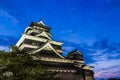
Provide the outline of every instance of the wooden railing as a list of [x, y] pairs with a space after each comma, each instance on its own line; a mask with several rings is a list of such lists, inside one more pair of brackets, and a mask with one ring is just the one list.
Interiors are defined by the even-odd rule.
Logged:
[[[36, 60], [48, 61], [55, 62], [59, 62], [70, 63], [74, 63], [75, 61], [76, 60], [71, 60], [58, 58], [54, 58], [44, 57], [39, 57], [33, 56], [33, 59]], [[78, 62], [84, 63], [84, 61], [80, 61]]]
[[78, 71], [76, 70], [47, 70], [49, 71], [56, 72], [67, 73], [76, 73]]
[[24, 49], [25, 47], [29, 48], [33, 48], [34, 49], [40, 47], [38, 46], [31, 45], [29, 44], [25, 44], [23, 43], [20, 47], [20, 49]]

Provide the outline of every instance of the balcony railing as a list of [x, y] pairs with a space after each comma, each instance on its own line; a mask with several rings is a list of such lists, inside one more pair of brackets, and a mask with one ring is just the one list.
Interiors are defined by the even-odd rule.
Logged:
[[41, 31], [36, 29], [32, 29], [29, 33], [30, 34], [34, 32], [35, 33], [40, 33]]
[[[39, 57], [33, 56], [34, 61], [35, 60], [39, 60], [52, 62], [57, 62], [70, 63], [74, 63], [76, 61], [74, 60], [63, 59], [57, 58], [53, 58], [43, 57]], [[84, 63], [84, 61], [80, 61], [78, 62]]]
[[56, 72], [67, 73], [76, 73], [78, 71], [74, 70], [47, 70], [49, 71]]
[[20, 47], [20, 49], [29, 48], [35, 48], [33, 49], [40, 47], [38, 46], [31, 45], [29, 44], [25, 44], [23, 43]]
[[[24, 33], [21, 38], [16, 45], [18, 46], [26, 39], [27, 39], [38, 41], [42, 42], [46, 42], [49, 40], [42, 38], [38, 37], [29, 35]], [[50, 40], [49, 41], [51, 44], [59, 45], [62, 45], [64, 43], [60, 42], [58, 42]]]

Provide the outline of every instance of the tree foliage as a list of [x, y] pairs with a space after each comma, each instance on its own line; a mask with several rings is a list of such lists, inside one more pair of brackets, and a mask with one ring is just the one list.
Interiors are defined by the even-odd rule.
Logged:
[[50, 72], [46, 70], [45, 69], [43, 66], [41, 66], [39, 61], [36, 61], [32, 59], [31, 55], [26, 53], [25, 51], [21, 51], [16, 47], [12, 47], [12, 52], [10, 52], [0, 51], [0, 79], [3, 80], [55, 80], [55, 78], [53, 78], [54, 73]]

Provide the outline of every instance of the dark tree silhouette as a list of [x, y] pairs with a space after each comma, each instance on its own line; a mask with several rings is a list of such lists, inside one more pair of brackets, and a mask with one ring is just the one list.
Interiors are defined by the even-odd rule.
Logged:
[[51, 72], [50, 72], [46, 70], [43, 66], [41, 66], [39, 61], [36, 61], [32, 59], [31, 55], [26, 53], [25, 51], [21, 51], [16, 47], [13, 46], [12, 48], [12, 52], [10, 52], [0, 51], [0, 80], [56, 80], [56, 79], [52, 77], [56, 74]]

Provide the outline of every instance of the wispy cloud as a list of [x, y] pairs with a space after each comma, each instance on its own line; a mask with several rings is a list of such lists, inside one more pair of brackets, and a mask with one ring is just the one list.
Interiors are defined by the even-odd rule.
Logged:
[[0, 35], [0, 45], [3, 46], [7, 46], [14, 45], [16, 42], [17, 41], [16, 38], [12, 37], [13, 36], [8, 36]]
[[9, 50], [9, 46], [1, 46], [0, 44], [0, 50], [4, 50], [8, 52]]
[[75, 49], [76, 49], [76, 47], [68, 46], [64, 46], [62, 47], [64, 51], [63, 54], [65, 56], [71, 51]]
[[0, 35], [0, 50], [2, 50], [9, 51], [9, 47], [12, 45], [15, 45], [16, 41], [17, 41], [16, 38], [9, 36]]
[[18, 22], [18, 21], [15, 17], [11, 15], [7, 12], [3, 10], [0, 10], [0, 16], [4, 16], [5, 17], [10, 21], [12, 21], [12, 23], [17, 24]]
[[109, 43], [108, 39], [106, 40], [107, 39], [103, 39], [99, 41], [97, 41], [89, 48], [93, 48], [91, 49], [95, 51], [93, 52], [95, 53], [87, 54], [91, 56], [94, 61], [92, 64], [89, 64], [95, 66], [95, 77], [104, 78], [105, 78], [120, 77], [119, 74], [120, 76], [119, 72], [120, 72], [119, 68], [120, 66], [120, 50], [119, 43], [117, 44], [114, 43], [114, 44]]
[[20, 27], [21, 28], [20, 26], [19, 28], [19, 24], [18, 21], [14, 15], [10, 14], [12, 12], [10, 12], [6, 10], [0, 9], [0, 27], [1, 31], [0, 29], [0, 35], [4, 35], [15, 36], [17, 37], [21, 31]]
[[73, 43], [78, 44], [80, 44], [82, 41], [79, 36], [78, 34], [72, 34], [70, 35], [66, 35], [68, 36], [61, 37], [61, 40]]
[[94, 72], [95, 70], [95, 77], [103, 78], [107, 78], [120, 77], [119, 74], [120, 76], [120, 70], [119, 69], [120, 65], [119, 61], [120, 63], [120, 59], [109, 59], [111, 60], [107, 59], [107, 60], [98, 61], [98, 59], [95, 63], [91, 64], [88, 65], [92, 65], [95, 66]]
[[120, 43], [111, 43], [108, 38], [103, 38], [105, 39], [97, 40], [91, 45], [89, 45], [83, 41], [83, 42], [78, 44], [76, 43], [70, 43], [72, 44], [67, 46], [71, 46], [69, 47], [71, 48], [68, 47], [65, 49], [70, 48], [68, 50], [71, 49], [72, 45], [74, 48], [75, 46], [81, 51], [82, 51], [86, 61], [88, 65], [91, 65], [95, 67], [94, 69], [95, 73], [95, 77], [104, 78], [120, 77], [119, 74], [120, 76], [120, 68], [119, 70], [120, 64]]
[[[71, 35], [67, 37], [66, 37], [69, 42], [72, 42], [77, 44], [81, 43], [81, 40], [77, 34], [73, 34]], [[68, 39], [69, 37], [69, 41]]]
[[59, 32], [63, 34], [69, 33], [72, 33], [74, 31], [71, 29], [67, 29], [69, 30], [63, 30]]

